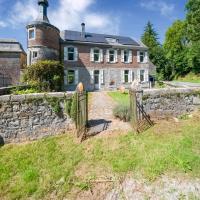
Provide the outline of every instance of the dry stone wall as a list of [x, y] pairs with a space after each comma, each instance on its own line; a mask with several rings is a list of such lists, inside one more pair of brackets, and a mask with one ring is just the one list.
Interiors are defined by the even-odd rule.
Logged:
[[[18, 95], [8, 95], [0, 96], [0, 141], [5, 143], [12, 142], [18, 142], [26, 140], [32, 140], [40, 138], [51, 135], [59, 134], [66, 131], [74, 128], [74, 123], [70, 118], [64, 111], [64, 102], [72, 98], [73, 93], [51, 93], [47, 94], [40, 94]], [[54, 108], [56, 105], [55, 101], [58, 104], [57, 108]]]
[[143, 91], [143, 95], [139, 95], [139, 99], [143, 102], [143, 105], [145, 110], [151, 117], [156, 118], [164, 118], [174, 116], [179, 116], [185, 114], [190, 113], [200, 108], [200, 88], [176, 88], [174, 89], [157, 89], [147, 90]]

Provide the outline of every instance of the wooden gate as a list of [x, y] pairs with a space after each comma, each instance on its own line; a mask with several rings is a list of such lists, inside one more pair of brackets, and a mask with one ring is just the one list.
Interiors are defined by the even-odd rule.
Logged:
[[140, 133], [146, 130], [152, 126], [154, 125], [150, 118], [150, 116], [145, 113], [144, 108], [142, 102], [142, 96], [143, 92], [142, 91], [138, 91], [130, 90], [129, 95], [130, 93], [130, 106], [131, 120], [131, 124], [137, 133]]
[[88, 93], [85, 91], [77, 91], [75, 95], [76, 95], [77, 104], [76, 115], [77, 113], [76, 119], [77, 138], [81, 138], [81, 141], [85, 139], [87, 131], [88, 123]]

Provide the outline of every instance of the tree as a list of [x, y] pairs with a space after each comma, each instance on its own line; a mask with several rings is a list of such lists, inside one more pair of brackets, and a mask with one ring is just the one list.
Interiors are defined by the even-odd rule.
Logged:
[[33, 85], [34, 86], [39, 88], [37, 89], [44, 91], [48, 90], [53, 91], [60, 91], [63, 89], [64, 79], [64, 69], [63, 65], [56, 61], [51, 61], [47, 60], [45, 61], [40, 61], [27, 67], [24, 73], [24, 81], [28, 83], [29, 85]]
[[190, 47], [191, 47], [189, 51], [189, 64], [192, 68], [192, 71], [196, 73], [200, 73], [200, 32], [200, 0], [189, 0], [187, 4], [186, 5], [187, 14], [186, 19], [187, 31], [187, 35], [190, 41]]
[[185, 21], [176, 20], [172, 25], [167, 31], [166, 34], [165, 42], [164, 43], [164, 50], [166, 54], [166, 58], [169, 60], [170, 60], [172, 72], [171, 74], [171, 78], [182, 76], [188, 73], [191, 69], [192, 68], [188, 67], [188, 56], [187, 58], [188, 52], [188, 42], [186, 32], [186, 26]]
[[155, 47], [159, 46], [160, 45], [158, 41], [158, 35], [155, 30], [154, 31], [153, 25], [149, 20], [146, 26], [145, 25], [144, 33], [141, 38], [142, 42], [147, 46], [148, 46], [150, 50]]
[[155, 31], [152, 23], [150, 22], [149, 21], [145, 27], [144, 32], [141, 38], [141, 40], [149, 49], [149, 57], [151, 61], [157, 68], [157, 78], [163, 80], [168, 80], [170, 76], [168, 74], [168, 69], [166, 68], [167, 64], [167, 61], [165, 57], [163, 49], [161, 45], [158, 40], [158, 35], [156, 31]]

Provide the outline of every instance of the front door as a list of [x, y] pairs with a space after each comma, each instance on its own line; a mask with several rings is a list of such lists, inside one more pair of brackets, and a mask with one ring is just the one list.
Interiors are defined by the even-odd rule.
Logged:
[[100, 88], [100, 71], [99, 70], [95, 70], [94, 73], [94, 78], [95, 90], [99, 90]]

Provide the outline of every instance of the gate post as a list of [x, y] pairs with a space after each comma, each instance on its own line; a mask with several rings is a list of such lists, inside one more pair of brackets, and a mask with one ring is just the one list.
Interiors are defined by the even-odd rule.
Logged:
[[131, 123], [135, 130], [137, 131], [138, 120], [137, 105], [137, 100], [136, 91], [132, 90], [129, 91], [130, 95], [130, 107], [131, 119]]

